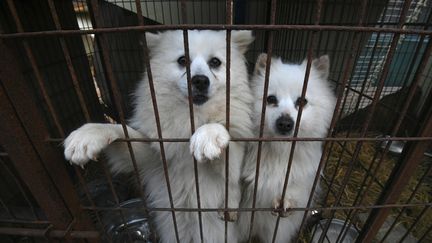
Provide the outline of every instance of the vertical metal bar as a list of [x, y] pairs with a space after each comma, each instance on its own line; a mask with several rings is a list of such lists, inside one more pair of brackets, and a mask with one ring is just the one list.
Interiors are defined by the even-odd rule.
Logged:
[[[231, 30], [227, 30], [226, 35], [226, 125], [225, 125], [228, 132], [229, 132], [230, 122], [230, 94], [231, 74], [230, 70], [231, 66]], [[225, 151], [225, 209], [224, 214], [225, 222], [225, 243], [228, 243], [228, 220], [226, 220], [228, 217], [228, 213], [229, 189], [229, 144]], [[226, 25], [233, 25], [233, 0], [226, 0]]]
[[423, 236], [420, 237], [418, 241], [419, 242], [423, 242], [431, 232], [432, 230], [432, 224], [431, 224], [428, 229], [427, 229], [423, 235]]
[[407, 228], [407, 230], [400, 240], [399, 242], [404, 242], [404, 241], [406, 238], [414, 228], [427, 213], [427, 212], [432, 206], [430, 205], [426, 206], [423, 209], [414, 220], [412, 224], [408, 230]]
[[[39, 69], [36, 61], [32, 51], [27, 40], [23, 40], [22, 42], [26, 53], [37, 81], [41, 89], [42, 94], [45, 99], [48, 109], [52, 117], [54, 123], [61, 136], [64, 137], [64, 132], [62, 133], [63, 129], [57, 116], [54, 107], [52, 103], [48, 97], [49, 97], [47, 90], [42, 87], [44, 87], [42, 75]], [[7, 0], [8, 5], [11, 13], [13, 17], [18, 33], [23, 33], [24, 31], [23, 27], [20, 20], [13, 0]]]
[[26, 192], [25, 192], [23, 187], [21, 183], [16, 176], [9, 168], [5, 163], [5, 161], [4, 160], [0, 158], [0, 164], [1, 164], [3, 168], [2, 170], [7, 172], [14, 181], [18, 189], [28, 205], [31, 210], [34, 221], [39, 219], [37, 215], [37, 213], [33, 205], [33, 204], [28, 197]]
[[[2, 84], [0, 87], [0, 102], [2, 105], [0, 112], [0, 119], [2, 126], [0, 126], [0, 140], [2, 145], [9, 154], [9, 156], [15, 167], [20, 169], [17, 171], [49, 219], [55, 227], [61, 228], [65, 228], [72, 218], [70, 213], [63, 201], [62, 197], [51, 181], [50, 177], [46, 172], [39, 155], [35, 150], [28, 136], [17, 115], [16, 110], [8, 96]], [[1, 61], [4, 58], [0, 58], [0, 64], [6, 64]]]
[[[185, 53], [186, 63], [186, 67], [188, 95], [188, 101], [190, 116], [191, 135], [194, 134], [195, 130], [194, 112], [193, 107], [192, 86], [191, 79], [191, 71], [190, 69], [191, 61], [189, 49], [189, 45], [188, 30], [183, 30], [183, 36]], [[200, 195], [199, 182], [198, 165], [194, 156], [193, 159], [194, 171], [195, 183], [195, 187], [197, 198], [198, 220], [199, 226], [200, 238], [201, 242], [204, 242], [203, 228], [202, 219], [201, 204]], [[184, 24], [187, 19], [187, 14], [186, 1], [182, 0], [181, 4], [182, 8], [182, 18]]]
[[[68, 69], [69, 72], [73, 83], [73, 86], [78, 97], [79, 102], [82, 110], [87, 121], [89, 121], [90, 117], [89, 112], [86, 106], [85, 102], [79, 83], [74, 66], [73, 65], [69, 51], [67, 46], [64, 37], [59, 37], [60, 44], [65, 58]], [[61, 30], [61, 26], [57, 13], [53, 0], [47, 0], [50, 10], [53, 21], [57, 30]]]
[[[114, 100], [120, 119], [124, 134], [126, 139], [129, 139], [129, 135], [127, 129], [124, 117], [122, 97], [119, 92], [118, 86], [112, 68], [108, 50], [106, 49], [107, 45], [107, 41], [103, 34], [99, 36], [100, 40], [103, 57], [103, 62], [105, 65], [109, 80], [113, 88]], [[157, 104], [151, 71], [150, 60], [146, 64], [146, 65], [149, 84], [155, 116], [157, 128], [158, 138], [162, 140], [162, 134]], [[159, 142], [161, 154], [167, 187], [171, 210], [174, 206], [169, 177], [168, 169], [163, 142]], [[98, 4], [98, 0], [91, 0], [91, 5], [90, 5], [95, 21], [94, 28], [99, 28], [103, 25]], [[136, 178], [140, 187], [143, 188], [138, 171], [135, 155], [130, 141], [127, 141], [128, 148], [134, 168]], [[178, 243], [179, 240], [176, 217], [173, 209], [172, 214], [176, 239]], [[143, 40], [144, 54], [144, 60], [149, 60], [147, 43], [145, 36]], [[142, 190], [140, 190], [141, 194]]]
[[[350, 87], [352, 80], [351, 78], [348, 86], [344, 85], [340, 88], [347, 88], [344, 99], [341, 109], [345, 107], [347, 100], [350, 89], [351, 90], [359, 95], [355, 106], [354, 111], [358, 110], [360, 106], [362, 97], [365, 97], [364, 92], [366, 88], [367, 79], [372, 68], [373, 59], [375, 56], [381, 34], [382, 33], [378, 33], [375, 39], [375, 43], [372, 49], [369, 63], [367, 67], [364, 79], [362, 83], [360, 91], [355, 90]], [[330, 181], [329, 188], [331, 188], [334, 182], [336, 174], [341, 162], [341, 155], [336, 166], [335, 172], [332, 177]], [[381, 22], [380, 27], [383, 27], [384, 18], [386, 13], [389, 6], [386, 5], [383, 12], [380, 22]], [[327, 165], [331, 155], [333, 149], [334, 143], [332, 142], [329, 149], [330, 153], [327, 157], [325, 164]], [[347, 138], [350, 136], [352, 128], [354, 124], [351, 122], [350, 127], [345, 137]], [[345, 147], [347, 143], [343, 141], [342, 150], [346, 151]], [[329, 189], [323, 201], [327, 201], [329, 194]], [[340, 112], [337, 120], [340, 120], [342, 116], [342, 112]], [[351, 102], [350, 106], [352, 104], [352, 100]]]
[[[186, 68], [188, 91], [188, 102], [190, 115], [191, 131], [192, 135], [195, 131], [195, 127], [194, 116], [192, 94], [191, 75], [190, 64], [191, 66], [191, 61], [189, 49], [189, 44], [188, 31], [184, 29], [183, 33], [184, 45], [186, 61]], [[199, 227], [200, 237], [201, 242], [204, 242], [203, 226], [202, 221], [201, 202], [200, 197], [199, 180], [198, 167], [197, 160], [193, 157], [194, 172], [195, 182], [195, 187], [197, 198], [198, 220]], [[181, 0], [182, 19], [183, 23], [187, 23], [187, 11], [186, 0]]]
[[[371, 111], [367, 116], [361, 130], [361, 137], [365, 136], [367, 131], [373, 115], [377, 106], [381, 93], [384, 87], [384, 83], [388, 73], [392, 59], [398, 43], [400, 35], [401, 34], [397, 33], [393, 37], [386, 59], [377, 89], [375, 92], [371, 107]], [[341, 199], [343, 194], [344, 189], [347, 184], [355, 165], [354, 161], [356, 161], [361, 149], [363, 142], [359, 141], [356, 145], [352, 159], [352, 161], [349, 166], [344, 176], [342, 181], [342, 185], [335, 202], [334, 205], [339, 205]], [[411, 2], [411, 0], [407, 0], [404, 4], [403, 10], [400, 17], [399, 22], [399, 27], [403, 26], [407, 12]], [[323, 235], [321, 235], [319, 242], [321, 242], [324, 240], [324, 236], [328, 230], [331, 220], [328, 220]], [[335, 211], [333, 210], [330, 217], [331, 219], [334, 217]]]
[[[409, 198], [406, 202], [406, 204], [410, 204], [415, 197], [418, 191], [421, 187], [425, 180], [432, 172], [432, 163], [431, 163], [428, 168], [418, 182], [415, 188], [411, 194]], [[393, 229], [397, 224], [398, 221], [406, 210], [406, 207], [403, 207], [401, 211], [398, 214], [384, 236], [381, 238], [380, 243], [384, 243], [385, 240], [389, 235]]]
[[[149, 71], [147, 72], [149, 81], [152, 80], [152, 76], [151, 72], [150, 61], [148, 53], [149, 52], [148, 48], [145, 34], [141, 36], [144, 40], [143, 42], [144, 56], [144, 60], [146, 68]], [[143, 16], [142, 11], [141, 3], [140, 0], [135, 0], [135, 4], [137, 11], [138, 24], [141, 26], [145, 25]], [[149, 213], [147, 209], [146, 199], [144, 195], [146, 194], [142, 192], [141, 195], [143, 198], [143, 204], [144, 202], [146, 208], [145, 210], [145, 214], [149, 216]], [[155, 242], [156, 240], [156, 236], [154, 232], [153, 233], [152, 237]], [[142, 187], [141, 191], [145, 189]], [[137, 168], [134, 170], [137, 171]]]
[[[303, 110], [303, 102], [305, 99], [306, 92], [308, 85], [310, 72], [311, 70], [313, 50], [317, 47], [317, 40], [316, 36], [317, 32], [313, 32], [312, 35], [311, 44], [309, 47], [307, 57], [306, 71], [303, 84], [301, 96], [302, 104], [299, 105], [297, 117], [296, 119], [293, 137], [297, 137], [299, 129], [300, 123], [301, 118]], [[281, 198], [285, 198], [289, 177], [294, 156], [294, 153], [296, 145], [296, 141], [292, 141], [290, 150], [290, 154], [287, 163], [287, 169], [284, 182]], [[319, 25], [321, 17], [321, 12], [323, 5], [323, 0], [317, 0], [317, 9], [314, 22], [314, 25]], [[280, 220], [280, 215], [278, 215], [272, 239], [273, 243], [276, 241], [277, 233]]]
[[[381, 33], [378, 33], [374, 46], [372, 49], [372, 51], [370, 59], [362, 85], [360, 89], [357, 94], [358, 94], [358, 98], [355, 106], [354, 111], [358, 110], [360, 106], [362, 97], [366, 88], [367, 80], [367, 78], [372, 68], [372, 64], [375, 53], [378, 46], [378, 41]], [[331, 178], [329, 187], [332, 187], [335, 180], [337, 170], [338, 170], [342, 161], [342, 156], [340, 156], [337, 162], [337, 164], [334, 172]], [[349, 88], [351, 84], [351, 81], [348, 87], [346, 85], [339, 87], [343, 89], [347, 88], [343, 103], [341, 107], [342, 110], [345, 107], [347, 100], [349, 92]], [[329, 149], [330, 153], [327, 157], [325, 164], [327, 164], [330, 158], [333, 148], [334, 143], [332, 143]], [[352, 123], [351, 122], [350, 127], [345, 137], [348, 138], [350, 135], [354, 124]], [[346, 146], [347, 142], [345, 140], [341, 146], [345, 153], [346, 149]], [[324, 196], [324, 201], [327, 201], [329, 195], [329, 191], [327, 191], [325, 198]], [[342, 112], [340, 112], [337, 121], [339, 121], [342, 117]], [[349, 80], [352, 81], [352, 79]]]
[[[399, 164], [392, 172], [385, 188], [384, 193], [378, 201], [379, 204], [390, 204], [396, 202], [406, 183], [406, 180], [411, 177], [420, 162], [424, 152], [428, 147], [430, 143], [429, 141], [417, 141], [410, 144], [406, 144], [407, 148], [403, 150], [406, 151], [400, 161]], [[384, 222], [390, 212], [390, 208], [383, 208], [381, 209], [374, 209], [367, 220], [356, 242], [370, 242], [376, 234]], [[421, 114], [426, 114], [423, 124], [418, 134], [422, 137], [432, 136], [432, 106], [426, 106]]]
[[[59, 162], [63, 160], [61, 155], [53, 148], [47, 145], [45, 140], [48, 135], [48, 130], [35, 104], [31, 98], [32, 94], [25, 84], [25, 80], [20, 71], [18, 63], [7, 46], [2, 42], [0, 42], [0, 48], [3, 58], [0, 58], [0, 64], [5, 67], [7, 66], [12, 68], [2, 70], [0, 73], [3, 87], [7, 93], [13, 105], [20, 108], [15, 111], [20, 121], [14, 124], [21, 124], [25, 130], [32, 147], [36, 150], [35, 156], [40, 159], [48, 175], [44, 171], [39, 174], [45, 176], [50, 179], [50, 183], [58, 189], [70, 211], [75, 215], [80, 214], [79, 201], [76, 196], [74, 188], [71, 181], [65, 178], [69, 178], [64, 168]], [[88, 218], [84, 218], [76, 228], [93, 228], [92, 224]], [[26, 178], [31, 181], [34, 178], [27, 178], [27, 175], [22, 172], [26, 166], [19, 166], [19, 171], [21, 178]], [[45, 196], [40, 196], [43, 192], [31, 190], [35, 198], [41, 197], [45, 200]], [[57, 207], [49, 207], [43, 209], [50, 211], [44, 213], [50, 213]], [[9, 152], [9, 155], [13, 161], [13, 158], [16, 154]], [[44, 97], [46, 102], [50, 102], [49, 97]], [[80, 177], [79, 170], [75, 166], [79, 178]], [[54, 196], [56, 189], [51, 189]], [[44, 89], [43, 83], [39, 83], [42, 85], [41, 89]], [[20, 155], [23, 151], [16, 151]], [[59, 133], [64, 133], [63, 130], [59, 130]], [[22, 143], [15, 143], [15, 146]], [[47, 190], [51, 186], [46, 186]], [[27, 97], [23, 100], [21, 97]], [[1, 137], [7, 138], [7, 135]], [[29, 169], [32, 171], [38, 169]], [[19, 160], [27, 160], [22, 158]], [[13, 151], [13, 146], [10, 151]]]
[[[350, 73], [354, 66], [357, 55], [354, 54], [359, 48], [361, 33], [356, 33], [351, 50], [353, 50], [351, 55], [349, 57], [342, 79], [342, 83], [340, 86], [335, 107], [330, 125], [328, 134], [331, 134], [335, 126], [337, 121], [336, 117], [341, 113], [340, 103], [343, 96], [345, 86], [348, 81]], [[325, 152], [330, 143], [326, 141], [323, 147], [323, 151], [316, 174], [314, 180], [307, 204], [307, 208], [311, 206], [315, 192], [320, 176], [321, 171], [325, 165]], [[368, 0], [363, 0], [361, 6], [360, 18], [357, 26], [361, 26], [363, 25], [366, 7], [368, 3]], [[299, 240], [300, 235], [304, 226], [307, 215], [309, 211], [305, 210], [299, 230], [297, 236], [297, 240]], [[328, 191], [332, 190], [329, 187]]]
[[[146, 69], [151, 71], [150, 68], [150, 61], [148, 53], [148, 48], [145, 34], [141, 36], [144, 40], [143, 42], [144, 56], [144, 60], [146, 67]], [[135, 0], [135, 4], [137, 11], [138, 24], [141, 26], [145, 25], [143, 16], [142, 11], [141, 4], [140, 0]], [[147, 206], [145, 194], [143, 191], [145, 187], [141, 186], [140, 195], [142, 197], [142, 201], [145, 206], [145, 214], [149, 216], [149, 213], [147, 209]], [[149, 80], [152, 78], [151, 72], [148, 76]], [[138, 168], [134, 168], [135, 173], [138, 173]], [[156, 238], [155, 234], [152, 235], [154, 241], [155, 239]]]
[[[406, 99], [400, 115], [392, 131], [390, 136], [393, 137], [397, 134], [410, 105], [410, 104], [413, 99], [416, 92], [417, 88], [421, 81], [421, 76], [427, 64], [432, 53], [432, 42], [429, 41], [426, 49], [416, 73], [414, 80], [412, 84], [408, 95]], [[393, 141], [388, 141], [386, 146], [381, 154], [381, 156], [373, 172], [372, 171], [373, 177], [377, 174], [382, 163]], [[359, 205], [361, 205], [366, 197], [367, 192], [368, 193], [369, 189], [373, 182], [372, 178], [365, 188], [365, 192], [361, 198], [361, 190], [360, 190], [354, 201], [355, 205], [359, 199], [360, 200]], [[350, 211], [349, 215], [345, 223], [346, 224], [351, 214], [355, 216], [358, 210]], [[361, 188], [365, 186], [368, 176], [365, 177], [360, 187]], [[371, 169], [374, 163], [377, 156], [374, 156], [369, 169]], [[422, 41], [421, 43], [420, 41], [418, 48], [420, 50]], [[348, 226], [349, 227], [351, 226], [352, 222], [350, 222]], [[424, 36], [420, 37], [423, 41]], [[346, 230], [342, 240], [343, 239], [347, 231]]]
[[[262, 104], [260, 122], [259, 134], [259, 138], [263, 137], [266, 107], [267, 102], [266, 99], [268, 92], [269, 80], [270, 72], [273, 47], [273, 43], [274, 33], [271, 31], [268, 36], [267, 43], [267, 55], [265, 73], [264, 82], [264, 86]], [[256, 200], [259, 178], [260, 167], [262, 148], [262, 141], [258, 141], [257, 159], [255, 173], [254, 188], [253, 193], [252, 208], [254, 209], [256, 206]], [[248, 242], [251, 243], [252, 241], [252, 235], [253, 227], [255, 216], [255, 211], [251, 211], [251, 217], [249, 229]], [[274, 24], [275, 22], [276, 6], [277, 0], [271, 0], [271, 23]]]

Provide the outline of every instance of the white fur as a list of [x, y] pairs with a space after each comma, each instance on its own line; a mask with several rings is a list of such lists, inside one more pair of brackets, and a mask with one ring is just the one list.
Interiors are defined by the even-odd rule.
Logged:
[[[151, 67], [160, 119], [161, 131], [164, 138], [191, 138], [190, 144], [169, 142], [163, 144], [167, 162], [174, 207], [185, 208], [197, 208], [194, 170], [192, 152], [199, 162], [198, 167], [201, 204], [202, 208], [223, 208], [225, 195], [225, 163], [224, 148], [229, 144], [229, 208], [239, 208], [241, 194], [239, 185], [241, 164], [244, 156], [245, 144], [238, 142], [229, 142], [230, 137], [252, 137], [252, 123], [250, 118], [252, 98], [248, 84], [247, 71], [243, 55], [253, 38], [250, 31], [232, 31], [231, 69], [230, 124], [229, 135], [225, 128], [226, 70], [226, 32], [204, 31], [188, 31], [191, 63], [191, 75], [206, 75], [210, 80], [209, 99], [204, 105], [193, 105], [196, 131], [192, 136], [190, 124], [186, 69], [177, 63], [177, 59], [184, 54], [182, 31], [168, 31], [156, 34], [146, 34], [148, 45], [151, 51]], [[128, 150], [124, 143], [109, 143], [115, 139], [124, 137], [121, 125], [95, 124], [87, 124], [72, 133], [65, 141], [65, 156], [74, 163], [82, 165], [97, 155], [102, 149], [106, 153], [113, 173], [132, 172], [133, 168]], [[155, 208], [166, 208], [170, 206], [160, 151], [160, 144], [133, 142], [132, 146], [135, 153], [147, 198], [147, 206]], [[129, 135], [133, 138], [147, 137], [154, 138], [158, 137], [154, 111], [148, 83], [147, 74], [136, 89], [134, 102], [135, 108], [133, 116], [129, 123]], [[180, 242], [200, 242], [198, 213], [176, 212]], [[217, 212], [204, 212], [202, 215], [204, 242], [224, 242], [224, 221], [220, 219]], [[161, 242], [171, 243], [176, 241], [171, 212], [161, 212], [153, 211], [151, 215]], [[237, 242], [238, 235], [233, 223], [229, 223], [228, 232], [228, 242]], [[210, 68], [207, 62], [213, 57], [219, 58], [223, 64], [218, 68]]]
[[[261, 208], [281, 208], [286, 209], [294, 207], [305, 207], [309, 196], [322, 152], [322, 146], [320, 142], [297, 142], [296, 145], [285, 198], [281, 198], [291, 146], [291, 142], [263, 142], [259, 177], [257, 190], [256, 207]], [[336, 99], [327, 82], [329, 67], [329, 61], [327, 55], [313, 61], [306, 96], [308, 102], [304, 107], [300, 123], [298, 137], [325, 137], [332, 115]], [[269, 137], [279, 136], [275, 127], [275, 120], [282, 115], [289, 115], [296, 121], [298, 109], [295, 105], [295, 101], [301, 94], [306, 68], [306, 62], [300, 65], [283, 63], [280, 59], [272, 58], [271, 66], [268, 95], [276, 95], [279, 102], [277, 106], [267, 105], [265, 117], [264, 136]], [[245, 159], [242, 177], [245, 183], [245, 188], [242, 200], [242, 207], [252, 207], [258, 147], [257, 143], [250, 143]], [[262, 54], [258, 59], [252, 82], [255, 99], [254, 121], [256, 134], [258, 136], [263, 94], [266, 56]], [[281, 212], [285, 217], [281, 218], [277, 235], [276, 242], [289, 242], [296, 233], [302, 220], [303, 212], [299, 211]], [[271, 242], [276, 221], [276, 217], [270, 212], [256, 212], [252, 236], [260, 238], [263, 243]], [[239, 221], [239, 228], [244, 241], [249, 236], [250, 217], [251, 213], [241, 213]]]

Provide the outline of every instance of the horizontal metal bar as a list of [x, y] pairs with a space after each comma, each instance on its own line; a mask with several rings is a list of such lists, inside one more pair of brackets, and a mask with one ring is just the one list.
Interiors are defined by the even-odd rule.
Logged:
[[[309, 211], [314, 210], [323, 211], [346, 210], [360, 209], [363, 210], [382, 208], [394, 208], [413, 207], [417, 207], [432, 206], [432, 201], [427, 203], [400, 204], [387, 204], [377, 205], [361, 206], [363, 205], [355, 206], [346, 206], [324, 207], [304, 207], [290, 208], [287, 210], [294, 211], [303, 211], [307, 210]], [[229, 211], [240, 212], [263, 211], [277, 211], [283, 209], [265, 208], [226, 208], [200, 208], [202, 209], [194, 208], [179, 208], [175, 207], [173, 208], [145, 208], [149, 211], [163, 211], [186, 212], [212, 212]], [[102, 207], [82, 206], [82, 210], [103, 211], [131, 211], [139, 209], [144, 208], [139, 206], [132, 208], [106, 207]]]
[[65, 230], [57, 230], [37, 229], [33, 229], [17, 227], [0, 227], [0, 234], [11, 235], [27, 236], [32, 237], [37, 237], [60, 238], [65, 238], [66, 234], [68, 237], [75, 238], [79, 238], [83, 239], [90, 238], [99, 238], [100, 235], [98, 231], [72, 231], [68, 232]]
[[[261, 138], [255, 137], [253, 138], [231, 138], [230, 141], [241, 142], [257, 142], [261, 141], [270, 142], [278, 142], [301, 141], [310, 141], [308, 142], [317, 141], [379, 141], [432, 141], [432, 137], [375, 137], [377, 138], [369, 137], [328, 137], [324, 138], [314, 137], [263, 137]], [[189, 138], [133, 138], [127, 139], [119, 139], [114, 142], [190, 142]], [[65, 141], [63, 138], [49, 138], [45, 140], [48, 142], [53, 142], [57, 143]]]
[[186, 25], [155, 25], [137, 26], [115, 27], [80, 30], [54, 30], [44, 31], [26, 32], [18, 33], [0, 34], [0, 39], [23, 38], [38, 37], [55, 36], [78, 35], [94, 34], [127, 32], [134, 31], [138, 32], [143, 31], [182, 30], [205, 30], [203, 29], [210, 30], [293, 30], [316, 31], [338, 31], [361, 32], [392, 33], [426, 35], [432, 35], [432, 30], [420, 30], [396, 28], [364, 27], [355, 26], [321, 25], [228, 25], [188, 24]]
[[31, 220], [13, 219], [0, 219], [0, 224], [27, 224], [42, 225], [47, 225], [52, 223], [50, 221], [42, 220]]

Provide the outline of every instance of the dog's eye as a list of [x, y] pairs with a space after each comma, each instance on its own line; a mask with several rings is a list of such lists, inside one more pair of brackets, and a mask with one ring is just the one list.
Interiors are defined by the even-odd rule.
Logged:
[[214, 67], [212, 68], [216, 68], [220, 66], [221, 64], [221, 62], [218, 58], [214, 57], [209, 61], [209, 66]]
[[180, 56], [182, 57], [179, 57], [177, 61], [179, 65], [184, 66], [186, 66], [186, 57], [184, 56]]
[[300, 97], [298, 97], [295, 103], [295, 106], [298, 107], [303, 103], [303, 105], [304, 107], [308, 102], [306, 98], [304, 98], [302, 103], [302, 98]]
[[267, 98], [267, 104], [277, 105], [278, 101], [276, 96], [274, 95], [269, 95]]

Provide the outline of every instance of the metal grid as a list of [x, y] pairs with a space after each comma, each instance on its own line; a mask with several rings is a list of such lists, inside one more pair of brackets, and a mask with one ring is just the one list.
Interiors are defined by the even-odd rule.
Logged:
[[[88, 175], [74, 166], [74, 175], [89, 204], [77, 202], [76, 194], [71, 181], [55, 174], [66, 171], [57, 164], [55, 170], [47, 168], [59, 160], [58, 151], [55, 147], [65, 136], [72, 127], [64, 128], [62, 113], [53, 104], [58, 97], [47, 91], [46, 75], [42, 74], [41, 69], [30, 43], [39, 38], [50, 38], [59, 42], [67, 69], [84, 121], [95, 121], [88, 109], [96, 102], [85, 99], [82, 86], [84, 82], [74, 65], [67, 40], [76, 36], [95, 36], [99, 50], [87, 50], [86, 55], [77, 58], [100, 56], [97, 70], [103, 73], [102, 79], [90, 70], [97, 84], [92, 88], [102, 88], [102, 100], [112, 105], [113, 114], [104, 110], [105, 114], [122, 124], [126, 139], [118, 140], [127, 144], [135, 169], [135, 183], [142, 188], [132, 145], [133, 142], [157, 142], [160, 146], [166, 182], [170, 196], [170, 208], [138, 208], [147, 211], [170, 211], [177, 232], [176, 212], [196, 212], [199, 218], [201, 241], [203, 237], [201, 214], [221, 210], [217, 208], [202, 208], [200, 202], [197, 164], [194, 160], [194, 169], [198, 208], [176, 208], [171, 195], [169, 175], [164, 152], [164, 142], [189, 142], [189, 138], [163, 138], [161, 129], [147, 46], [143, 32], [150, 31], [178, 29], [183, 30], [184, 37], [185, 57], [189, 56], [188, 29], [227, 30], [227, 66], [230, 66], [230, 46], [231, 30], [246, 29], [255, 31], [258, 40], [248, 57], [250, 61], [264, 49], [268, 55], [276, 54], [292, 59], [307, 57], [307, 70], [304, 80], [302, 98], [306, 93], [312, 57], [319, 53], [338, 51], [330, 46], [333, 36], [346, 38], [345, 46], [339, 50], [344, 52], [340, 63], [333, 65], [332, 78], [337, 87], [337, 101], [328, 135], [324, 138], [311, 138], [297, 137], [302, 108], [300, 108], [293, 138], [263, 138], [263, 119], [266, 109], [265, 98], [263, 102], [260, 136], [255, 138], [232, 138], [233, 141], [257, 142], [261, 151], [261, 142], [281, 141], [292, 142], [291, 155], [287, 160], [287, 173], [281, 195], [285, 195], [296, 141], [323, 141], [325, 151], [332, 151], [332, 147], [339, 145], [343, 148], [350, 142], [355, 142], [355, 149], [350, 155], [351, 162], [344, 172], [343, 180], [338, 186], [333, 175], [320, 180], [327, 185], [325, 202], [331, 193], [336, 199], [335, 203], [312, 207], [312, 197], [320, 179], [320, 171], [326, 169], [330, 155], [323, 152], [307, 207], [290, 209], [305, 212], [299, 232], [304, 232], [306, 225], [306, 217], [311, 210], [328, 212], [333, 219], [337, 210], [347, 215], [343, 228], [350, 227], [360, 210], [367, 210], [367, 220], [361, 227], [357, 242], [369, 242], [374, 238], [383, 242], [409, 209], [422, 208], [399, 242], [404, 241], [431, 208], [432, 202], [414, 200], [420, 186], [430, 186], [431, 162], [423, 162], [423, 154], [429, 147], [432, 139], [431, 80], [430, 58], [431, 53], [430, 30], [432, 12], [430, 3], [419, 1], [384, 1], [374, 4], [367, 0], [342, 3], [331, 1], [300, 1], [290, 4], [279, 1], [255, 1], [250, 5], [265, 6], [266, 13], [261, 19], [251, 20], [255, 14], [251, 13], [240, 18], [236, 8], [244, 7], [244, 1], [210, 1], [223, 9], [216, 13], [216, 22], [204, 18], [206, 10], [202, 2], [194, 1], [173, 1], [175, 5], [161, 1], [109, 1], [137, 12], [135, 24], [107, 24], [104, 20], [104, 14], [115, 19], [100, 6], [105, 3], [98, 1], [77, 1], [75, 6], [88, 10], [92, 24], [82, 24], [83, 28], [65, 28], [58, 19], [63, 6], [52, 0], [41, 3], [50, 13], [54, 27], [32, 31], [23, 28], [22, 22], [25, 18], [16, 6], [16, 2], [9, 0], [4, 5], [4, 9], [12, 18], [16, 31], [7, 31], [3, 28], [0, 36], [2, 53], [7, 53], [1, 59], [2, 68], [10, 66], [18, 71], [20, 66], [16, 52], [11, 52], [13, 41], [17, 42], [30, 66], [38, 93], [23, 86], [25, 78], [20, 72], [14, 74], [2, 69], [1, 99], [9, 106], [2, 107], [2, 137], [1, 144], [4, 148], [0, 154], [1, 163], [18, 188], [34, 218], [18, 218], [2, 197], [0, 203], [8, 215], [1, 219], [0, 234], [38, 238], [85, 239], [90, 241], [101, 239], [112, 241], [111, 236], [96, 225], [103, 225], [100, 212], [119, 211], [123, 218], [123, 212], [129, 210], [119, 207], [121, 203], [107, 166], [100, 163], [115, 202], [113, 207], [96, 206], [88, 187]], [[126, 128], [127, 104], [116, 73], [123, 71], [113, 69], [112, 53], [122, 49], [107, 43], [111, 35], [125, 35], [129, 33], [137, 33], [143, 37], [143, 58], [149, 81], [157, 124], [158, 137], [145, 139], [130, 139]], [[408, 89], [403, 101], [399, 101], [399, 108], [385, 107], [397, 115], [395, 120], [389, 122], [387, 133], [391, 136], [378, 138], [370, 135], [369, 130], [380, 104], [378, 100], [389, 92], [387, 78], [395, 73], [391, 71], [392, 59], [405, 50], [397, 49], [400, 41], [410, 35], [418, 40], [404, 76], [408, 77], [401, 86]], [[388, 141], [382, 153], [375, 152], [352, 205], [341, 205], [344, 189], [349, 182], [364, 143]], [[380, 167], [393, 141], [407, 141], [407, 147], [382, 185], [380, 196], [374, 204], [368, 206], [363, 200], [380, 172]], [[357, 111], [370, 103], [369, 112], [360, 125], [351, 120], [347, 132], [344, 137], [336, 136], [336, 126], [345, 114]], [[416, 94], [417, 85], [423, 89], [422, 98], [418, 105], [416, 118], [411, 118], [413, 128], [409, 134], [398, 133]], [[409, 188], [410, 196], [406, 202], [397, 201], [408, 179], [418, 174], [416, 170], [421, 162], [426, 168], [414, 188]], [[59, 199], [53, 197], [43, 200], [50, 189], [39, 191], [30, 185], [39, 178], [49, 178], [42, 184], [51, 186]], [[348, 9], [350, 5], [360, 9], [351, 19], [336, 18], [337, 7]], [[382, 238], [375, 238], [391, 211], [397, 211], [396, 218]], [[418, 234], [417, 240], [427, 242], [431, 239], [432, 224], [426, 221], [426, 228]], [[426, 17], [411, 22], [414, 8], [422, 3], [427, 11]], [[308, 9], [308, 17], [301, 21], [298, 16], [285, 19], [277, 18], [283, 13], [301, 13], [300, 9]], [[271, 208], [251, 208], [229, 208], [226, 200], [224, 211], [273, 211]], [[40, 96], [44, 107], [18, 99], [23, 97]], [[264, 96], [266, 96], [272, 59], [267, 59]], [[381, 20], [376, 21], [369, 9], [383, 8]], [[147, 25], [145, 17], [152, 19], [162, 19], [165, 25]], [[191, 132], [195, 130], [193, 109], [190, 96], [189, 105], [191, 121]], [[227, 128], [229, 128], [229, 88], [226, 97]], [[6, 141], [11, 130], [22, 136], [12, 141]], [[20, 150], [15, 144], [31, 149], [22, 156], [17, 156]], [[169, 9], [167, 16], [156, 16], [158, 7], [165, 14], [164, 7]], [[370, 76], [376, 79], [374, 89], [368, 90]], [[372, 70], [374, 63], [377, 59], [383, 62], [381, 68]], [[22, 161], [31, 157], [37, 165], [25, 165]], [[258, 156], [255, 186], [259, 178], [260, 155]], [[188, 90], [191, 91], [190, 69], [187, 65]], [[37, 176], [27, 174], [39, 166], [41, 171]], [[61, 212], [57, 215], [49, 212], [52, 204]], [[365, 73], [359, 78], [356, 71], [366, 67]], [[89, 213], [94, 216], [96, 227], [88, 218]], [[325, 233], [329, 228], [329, 223], [320, 226]], [[225, 198], [228, 198], [228, 179], [225, 185]], [[34, 108], [35, 118], [25, 113]], [[337, 239], [342, 241], [345, 236], [343, 229]], [[227, 149], [226, 174], [227, 179], [229, 158]], [[362, 48], [369, 46], [369, 54], [364, 54]], [[226, 76], [228, 87], [230, 82], [230, 74], [228, 70]], [[377, 45], [387, 45], [383, 50], [377, 50]], [[225, 222], [225, 241], [227, 241], [227, 222]], [[36, 124], [29, 123], [29, 118], [37, 120]], [[325, 234], [321, 234], [320, 241], [325, 242]], [[293, 47], [283, 46], [284, 40]], [[273, 237], [274, 241], [278, 230], [277, 225]], [[336, 167], [342, 166], [342, 157]], [[296, 242], [305, 235], [299, 234]], [[44, 213], [35, 212], [40, 207]], [[352, 132], [356, 125], [359, 132]], [[253, 227], [253, 216], [249, 227]], [[64, 180], [68, 182], [55, 184]]]

